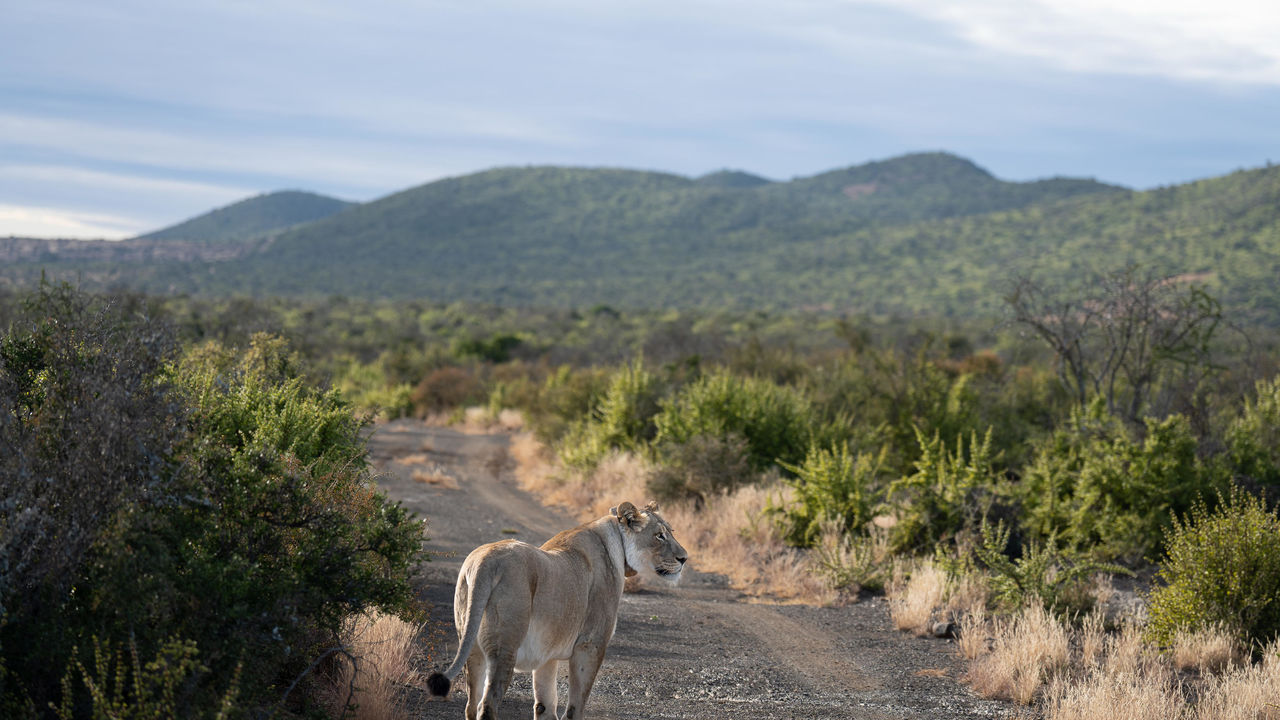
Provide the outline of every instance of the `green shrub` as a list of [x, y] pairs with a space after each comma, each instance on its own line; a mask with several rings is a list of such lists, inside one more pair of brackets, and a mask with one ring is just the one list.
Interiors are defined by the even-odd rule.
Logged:
[[45, 707], [56, 695], [59, 675], [81, 629], [69, 620], [71, 600], [83, 597], [85, 575], [94, 567], [95, 545], [123, 518], [145, 508], [180, 503], [187, 491], [174, 458], [184, 440], [186, 410], [161, 375], [174, 347], [169, 329], [129, 297], [92, 298], [65, 286], [46, 285], [20, 301], [13, 322], [0, 333], [0, 653], [0, 714], [18, 714], [23, 707]]
[[508, 386], [508, 395], [532, 427], [537, 438], [543, 443], [554, 446], [560, 445], [563, 438], [577, 425], [585, 422], [596, 407], [607, 388], [612, 375], [601, 369], [575, 369], [567, 365], [562, 365], [549, 374], [539, 386], [531, 384], [515, 388]]
[[870, 534], [847, 534], [836, 524], [832, 523], [822, 529], [819, 542], [815, 545], [812, 557], [815, 562], [817, 572], [823, 577], [829, 587], [838, 590], [866, 590], [876, 592], [883, 590], [893, 574], [893, 558], [890, 552], [887, 533], [875, 527]]
[[1143, 441], [1135, 441], [1121, 420], [1107, 415], [1100, 401], [1093, 404], [1087, 413], [1075, 414], [1067, 427], [1061, 428], [1041, 444], [1015, 493], [1023, 506], [1023, 528], [1043, 540], [1053, 535], [1071, 549], [1087, 551], [1098, 558], [1137, 561], [1159, 546], [1161, 534], [1174, 514], [1185, 511], [1198, 496], [1217, 487], [1218, 476], [1197, 458], [1197, 442], [1185, 417], [1175, 415], [1160, 421], [1148, 419]]
[[560, 444], [560, 458], [570, 466], [585, 469], [593, 468], [609, 452], [616, 450], [638, 451], [644, 449], [656, 433], [653, 419], [659, 408], [659, 384], [656, 377], [638, 361], [624, 366], [612, 374], [607, 387], [590, 414], [572, 425]]
[[351, 405], [365, 412], [377, 413], [381, 418], [392, 419], [408, 416], [412, 410], [412, 387], [407, 383], [394, 383], [389, 379], [382, 360], [366, 364], [359, 362], [347, 356], [341, 364], [332, 382]]
[[95, 619], [122, 633], [131, 628], [152, 647], [174, 633], [197, 642], [216, 679], [244, 663], [246, 696], [262, 697], [280, 677], [304, 668], [316, 643], [336, 634], [346, 616], [373, 607], [400, 614], [409, 611], [412, 595], [407, 578], [421, 551], [421, 526], [399, 505], [375, 491], [366, 466], [360, 422], [335, 391], [319, 391], [303, 383], [294, 360], [280, 339], [258, 335], [243, 355], [210, 344], [190, 352], [175, 365], [172, 376], [192, 409], [192, 438], [181, 454], [185, 469], [195, 481], [193, 501], [140, 519], [103, 538], [97, 567], [85, 592], [86, 608], [111, 609]]
[[511, 359], [512, 352], [523, 344], [523, 339], [517, 335], [506, 333], [499, 333], [487, 338], [473, 337], [457, 341], [454, 346], [454, 353], [458, 356], [464, 358], [474, 358], [493, 363], [505, 362]]
[[807, 547], [814, 545], [822, 534], [824, 527], [834, 524], [844, 535], [861, 534], [870, 519], [883, 474], [885, 450], [876, 455], [864, 453], [854, 457], [847, 446], [828, 448], [810, 447], [802, 465], [785, 465], [795, 476], [786, 481], [795, 488], [794, 501], [784, 508], [775, 508], [787, 542], [793, 545]]
[[[83, 718], [98, 714], [202, 716], [225, 710], [228, 687], [238, 687], [241, 708], [276, 707], [284, 685], [305, 672], [348, 614], [372, 607], [403, 613], [412, 610], [408, 575], [420, 554], [422, 526], [375, 491], [365, 461], [361, 424], [336, 391], [318, 391], [304, 381], [295, 358], [280, 340], [258, 335], [243, 354], [209, 344], [176, 358], [164, 326], [126, 298], [100, 302], [66, 289], [45, 289], [0, 339], [0, 646], [0, 711], [19, 716], [51, 708]], [[91, 663], [76, 654], [93, 637], [114, 655], [128, 644], [135, 669]], [[69, 667], [77, 689], [64, 693], [61, 672]], [[152, 657], [161, 665], [138, 667], [138, 657]], [[182, 710], [169, 713], [171, 689]], [[124, 695], [103, 688], [127, 684]]]
[[686, 443], [665, 445], [658, 449], [659, 464], [647, 482], [647, 488], [653, 497], [661, 501], [689, 501], [699, 508], [715, 495], [731, 493], [743, 485], [753, 482], [759, 476], [750, 465], [746, 441], [739, 436], [731, 434], [725, 437], [697, 436]]
[[237, 714], [235, 704], [239, 689], [239, 670], [234, 674], [220, 700], [214, 707], [198, 708], [191, 705], [190, 693], [194, 679], [209, 671], [198, 659], [198, 649], [193, 642], [170, 639], [162, 644], [153, 660], [141, 664], [136, 643], [130, 641], [128, 663], [119, 647], [112, 653], [95, 637], [93, 641], [93, 660], [88, 668], [75, 652], [61, 683], [62, 695], [60, 703], [54, 710], [58, 720], [73, 720], [77, 715], [75, 708], [80, 701], [86, 704], [90, 717], [114, 720], [165, 720], [178, 717], [191, 718], [206, 717], [212, 720], [224, 720]]
[[637, 361], [622, 367], [614, 373], [595, 413], [595, 419], [605, 442], [622, 449], [638, 450], [651, 441], [657, 433], [654, 419], [660, 408], [661, 387], [656, 376], [645, 368], [642, 362]]
[[1280, 377], [1257, 383], [1255, 400], [1247, 401], [1241, 415], [1230, 424], [1227, 433], [1228, 453], [1236, 472], [1253, 480], [1271, 485], [1280, 484]]
[[997, 484], [991, 449], [991, 436], [989, 431], [980, 441], [976, 434], [971, 434], [967, 448], [962, 438], [957, 438], [954, 451], [949, 453], [946, 443], [936, 434], [930, 439], [917, 429], [920, 456], [915, 465], [915, 472], [892, 482], [887, 491], [887, 504], [898, 520], [891, 533], [891, 541], [894, 551], [915, 553], [932, 550], [939, 543], [955, 543], [958, 535], [967, 533], [975, 536], [993, 501]]
[[1045, 608], [1066, 616], [1078, 615], [1091, 610], [1094, 598], [1089, 592], [1090, 578], [1097, 573], [1124, 574], [1132, 575], [1131, 571], [1116, 565], [1094, 562], [1059, 547], [1054, 536], [1042, 543], [1034, 540], [1023, 546], [1019, 557], [1011, 558], [1007, 555], [1011, 530], [1000, 522], [995, 525], [984, 523], [981, 528], [981, 541], [972, 547], [975, 558], [988, 572], [988, 584], [994, 600], [1007, 610], [1017, 610], [1034, 601], [1043, 604]]
[[812, 431], [813, 409], [808, 400], [796, 389], [759, 379], [735, 376], [723, 369], [707, 375], [684, 387], [678, 395], [664, 402], [655, 420], [658, 442], [685, 443], [698, 436], [726, 437], [733, 433], [746, 440], [752, 467], [762, 470], [777, 462], [796, 463], [802, 460], [807, 450]]
[[1275, 509], [1268, 510], [1264, 501], [1234, 487], [1212, 512], [1203, 502], [1197, 502], [1186, 516], [1175, 519], [1166, 537], [1166, 554], [1157, 574], [1163, 585], [1151, 592], [1148, 633], [1155, 641], [1168, 645], [1178, 632], [1193, 631], [1220, 623], [1248, 642], [1266, 642], [1280, 633], [1280, 516]]
[[483, 396], [481, 384], [467, 370], [457, 367], [442, 367], [434, 370], [421, 380], [411, 393], [410, 400], [416, 412], [424, 416], [430, 413], [451, 410], [469, 403], [477, 402]]

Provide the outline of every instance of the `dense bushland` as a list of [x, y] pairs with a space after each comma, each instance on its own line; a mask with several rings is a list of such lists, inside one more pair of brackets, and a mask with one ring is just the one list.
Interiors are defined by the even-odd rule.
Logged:
[[412, 610], [408, 576], [421, 551], [421, 524], [376, 491], [364, 460], [361, 421], [337, 391], [316, 389], [304, 376], [284, 340], [261, 334], [239, 349], [211, 342], [181, 350], [154, 303], [137, 298], [90, 298], [64, 287], [46, 287], [7, 310], [9, 324], [0, 340], [0, 696], [4, 716], [114, 717], [239, 715], [256, 708], [290, 710], [302, 707], [304, 693], [287, 691], [308, 680], [313, 663], [337, 647], [345, 618], [370, 607], [403, 614]]
[[[165, 300], [186, 350], [177, 366], [189, 379], [173, 386], [191, 394], [193, 378], [216, 368], [256, 379], [216, 347], [248, 347], [288, 370], [277, 377], [308, 378], [298, 389], [333, 382], [321, 396], [380, 406], [383, 413], [446, 417], [469, 405], [521, 409], [532, 431], [571, 468], [586, 471], [615, 452], [639, 454], [651, 470], [647, 486], [655, 496], [703, 507], [744, 486], [790, 489], [775, 496], [767, 519], [795, 547], [812, 548], [827, 576], [848, 587], [881, 585], [891, 574], [892, 556], [937, 556], [956, 572], [985, 574], [1009, 607], [1035, 597], [1063, 612], [1081, 606], [1079, 584], [1091, 570], [1116, 562], [1135, 568], [1165, 558], [1167, 531], [1202, 500], [1210, 512], [1234, 483], [1256, 493], [1274, 487], [1278, 358], [1274, 337], [1253, 328], [1245, 341], [1202, 289], [1153, 280], [1128, 269], [1106, 276], [1122, 301], [1145, 287], [1160, 327], [1195, 327], [1194, 342], [1178, 344], [1136, 322], [1120, 332], [1100, 321], [1068, 327], [1078, 340], [1076, 361], [1100, 382], [1075, 383], [1056, 347], [1012, 312], [1003, 327], [759, 313], [623, 313], [603, 306], [584, 311], [541, 311], [455, 305], [366, 303], [336, 297], [325, 302]], [[1105, 364], [1127, 331], [1149, 348], [1117, 365]], [[272, 350], [253, 336], [265, 330], [287, 337], [296, 356]], [[1166, 322], [1179, 307], [1208, 324]]]

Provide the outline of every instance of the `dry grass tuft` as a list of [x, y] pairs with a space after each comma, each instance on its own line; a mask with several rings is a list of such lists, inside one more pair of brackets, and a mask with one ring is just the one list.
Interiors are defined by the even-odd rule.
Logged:
[[987, 579], [982, 573], [974, 572], [962, 576], [958, 579], [952, 581], [948, 593], [945, 609], [952, 617], [962, 618], [977, 614], [985, 617], [986, 610], [990, 603], [990, 591]]
[[739, 589], [749, 594], [796, 602], [824, 605], [835, 603], [838, 596], [813, 572], [805, 555], [787, 546], [775, 527], [763, 514], [771, 499], [776, 502], [790, 490], [778, 487], [745, 486], [728, 495], [712, 496], [700, 512], [685, 504], [668, 507], [664, 515], [684, 538], [698, 569], [725, 575]]
[[899, 572], [890, 586], [888, 596], [891, 617], [895, 627], [899, 630], [910, 631], [922, 636], [931, 633], [934, 613], [946, 601], [948, 586], [946, 573], [929, 561], [909, 569], [909, 577], [903, 578], [903, 572]]
[[335, 671], [329, 676], [323, 697], [329, 716], [361, 720], [404, 720], [408, 715], [402, 688], [419, 684], [421, 679], [412, 661], [422, 653], [416, 640], [423, 627], [389, 615], [375, 614], [371, 616], [353, 616], [344, 627], [344, 641], [355, 662], [346, 657], [340, 658]]
[[1242, 647], [1234, 636], [1224, 628], [1219, 626], [1191, 632], [1180, 633], [1174, 639], [1171, 654], [1174, 667], [1180, 670], [1195, 668], [1203, 673], [1218, 673], [1234, 665], [1242, 665], [1245, 657]]
[[1079, 642], [1081, 662], [1082, 666], [1087, 669], [1094, 669], [1100, 664], [1106, 641], [1105, 618], [1103, 614], [1098, 612], [1093, 612], [1086, 616], [1081, 624], [1079, 634]]
[[977, 608], [961, 618], [959, 625], [959, 633], [957, 641], [958, 650], [963, 657], [969, 660], [973, 660], [989, 651], [988, 644], [991, 628], [986, 616], [985, 608]]
[[1081, 682], [1072, 682], [1063, 678], [1056, 679], [1047, 689], [1043, 709], [1045, 720], [1114, 720], [1119, 717], [1128, 720], [1174, 720], [1183, 716], [1186, 710], [1186, 700], [1171, 672], [1159, 666], [1155, 666], [1141, 673], [1093, 673]]
[[[1180, 638], [1172, 652], [1164, 653], [1143, 641], [1140, 626], [1131, 623], [1109, 637], [1104, 631], [1102, 613], [1091, 614], [1083, 620], [1074, 640], [1080, 651], [1079, 662], [1067, 666], [1064, 650], [1030, 651], [1036, 637], [1043, 641], [1061, 634], [1065, 648], [1065, 629], [1042, 610], [1030, 607], [1017, 618], [998, 627], [993, 652], [972, 662], [967, 678], [980, 694], [1028, 703], [1037, 696], [1037, 685], [1043, 685], [1038, 711], [1045, 720], [1112, 720], [1117, 717], [1138, 720], [1280, 720], [1280, 640], [1271, 643], [1259, 664], [1248, 665], [1238, 644], [1220, 630], [1189, 634]], [[1201, 675], [1179, 675], [1178, 669], [1199, 668]]]
[[556, 475], [554, 462], [550, 453], [535, 437], [532, 433], [522, 433], [514, 435], [509, 444], [509, 454], [515, 464], [514, 472], [518, 483], [525, 490], [540, 496], [562, 482]]
[[1119, 632], [1106, 638], [1106, 658], [1103, 671], [1108, 674], [1127, 675], [1137, 675], [1160, 662], [1159, 653], [1143, 641], [1141, 629], [1138, 625], [1130, 623], [1123, 626]]
[[1011, 620], [995, 624], [993, 648], [991, 652], [978, 658], [971, 666], [967, 678], [974, 689], [985, 697], [1006, 699], [1026, 705], [1031, 703], [1042, 686], [1056, 670], [1066, 665], [1069, 657], [1069, 642], [1066, 628], [1040, 605], [1030, 605]]
[[426, 465], [431, 461], [427, 453], [413, 453], [394, 458], [394, 462], [404, 466]]
[[413, 470], [410, 477], [415, 481], [447, 489], [455, 490], [459, 489], [459, 484], [456, 478], [449, 475], [438, 468], [434, 468], [430, 470]]
[[[474, 406], [463, 409], [460, 423], [450, 423], [457, 418], [455, 414], [446, 415], [444, 424], [450, 424], [468, 434], [499, 432], [517, 432], [523, 429], [525, 425], [523, 416], [518, 410], [504, 409], [495, 414], [487, 407]], [[427, 419], [428, 423], [439, 422], [440, 416], [430, 415]]]
[[497, 419], [497, 424], [505, 431], [516, 432], [522, 430], [526, 424], [523, 415], [518, 410], [508, 409], [504, 409], [499, 412]]
[[1193, 716], [1198, 720], [1280, 720], [1280, 640], [1275, 640], [1265, 649], [1262, 661], [1255, 665], [1235, 668], [1210, 680], [1200, 699]]

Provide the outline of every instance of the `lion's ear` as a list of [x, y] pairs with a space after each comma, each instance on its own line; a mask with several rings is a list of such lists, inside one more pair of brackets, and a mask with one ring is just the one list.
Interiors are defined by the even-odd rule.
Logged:
[[657, 512], [659, 508], [657, 501], [651, 499], [646, 504], [643, 509], [646, 512]]
[[620, 523], [632, 528], [636, 527], [642, 521], [639, 516], [639, 512], [633, 504], [629, 502], [624, 502], [616, 508], [611, 509], [611, 513], [618, 518]]

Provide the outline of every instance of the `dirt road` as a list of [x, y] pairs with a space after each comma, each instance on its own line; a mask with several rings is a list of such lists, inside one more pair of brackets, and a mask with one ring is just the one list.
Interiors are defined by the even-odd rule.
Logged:
[[[752, 719], [757, 718], [960, 718], [1013, 716], [1012, 706], [979, 699], [954, 679], [963, 669], [952, 643], [918, 638], [891, 630], [886, 604], [880, 597], [840, 609], [748, 603], [718, 575], [688, 572], [680, 588], [659, 587], [624, 596], [616, 632], [587, 707], [588, 718]], [[469, 435], [412, 421], [398, 421], [377, 426], [369, 445], [384, 491], [429, 520], [433, 561], [426, 566], [422, 594], [431, 608], [431, 662], [445, 665], [458, 646], [452, 624], [452, 586], [462, 559], [474, 546], [513, 537], [536, 545], [577, 523], [565, 514], [543, 506], [516, 486], [507, 456], [507, 435]], [[447, 701], [415, 701], [415, 717], [462, 719], [466, 693], [459, 686]], [[519, 674], [502, 707], [502, 718], [532, 717], [530, 676]], [[687, 547], [696, 570], [697, 547]], [[568, 691], [561, 677], [561, 698]]]

